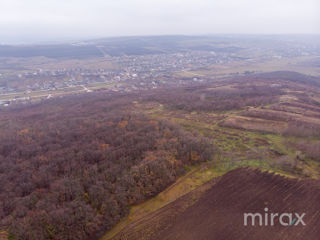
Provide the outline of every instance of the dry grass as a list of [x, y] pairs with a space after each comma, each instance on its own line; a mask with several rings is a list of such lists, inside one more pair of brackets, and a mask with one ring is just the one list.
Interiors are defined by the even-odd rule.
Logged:
[[[282, 168], [281, 161], [286, 158], [289, 163], [296, 161], [296, 150], [289, 147], [283, 142], [287, 137], [280, 135], [287, 127], [288, 119], [316, 123], [320, 122], [319, 118], [315, 118], [316, 111], [298, 106], [290, 106], [282, 105], [278, 103], [271, 106], [257, 107], [252, 107], [247, 110], [255, 113], [259, 116], [252, 117], [248, 116], [243, 116], [245, 110], [222, 112], [190, 112], [181, 110], [177, 111], [170, 110], [163, 105], [156, 102], [135, 102], [135, 111], [143, 113], [157, 119], [165, 119], [181, 125], [188, 130], [197, 131], [204, 135], [212, 138], [217, 149], [216, 159], [214, 161], [215, 167], [195, 167], [190, 170], [187, 175], [178, 179], [178, 181], [154, 198], [144, 203], [132, 207], [129, 216], [122, 221], [102, 238], [104, 240], [110, 239], [116, 235], [129, 225], [132, 226], [132, 222], [142, 221], [147, 216], [168, 205], [176, 200], [207, 182], [214, 177], [219, 176], [231, 169], [243, 166], [248, 166], [265, 170], [277, 174], [293, 178], [301, 177], [303, 173], [311, 178], [319, 178], [318, 165], [314, 166], [305, 161], [298, 162], [296, 167], [303, 170], [301, 173], [295, 172], [295, 170]], [[289, 93], [281, 99], [281, 103], [297, 103], [298, 99], [293, 93]], [[225, 85], [215, 88], [209, 88], [206, 90], [227, 89], [232, 89], [232, 85]], [[281, 109], [274, 109], [270, 107], [285, 107]], [[279, 117], [273, 120], [274, 115]], [[271, 114], [270, 119], [266, 116]]]
[[287, 123], [278, 121], [267, 120], [242, 116], [233, 116], [223, 121], [220, 125], [226, 127], [236, 128], [241, 129], [252, 131], [259, 131], [264, 132], [275, 133], [277, 134], [282, 132], [287, 127]]
[[309, 75], [320, 76], [320, 70], [317, 66], [310, 64], [305, 64], [305, 63], [313, 60], [317, 57], [297, 57], [295, 58], [290, 58], [274, 59], [266, 61], [254, 62], [247, 62], [243, 61], [233, 62], [222, 65], [211, 65], [207, 70], [191, 71], [185, 71], [177, 73], [176, 76], [183, 77], [202, 77], [206, 76], [209, 77], [211, 76], [226, 75], [238, 73], [243, 73], [247, 71], [254, 72], [261, 72], [284, 71], [293, 71]]

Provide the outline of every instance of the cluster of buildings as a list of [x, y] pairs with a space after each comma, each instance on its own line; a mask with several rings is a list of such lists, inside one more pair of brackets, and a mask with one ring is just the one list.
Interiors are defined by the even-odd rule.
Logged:
[[16, 74], [12, 74], [0, 75], [0, 94], [6, 93], [30, 91], [36, 91], [53, 90], [97, 83], [113, 83], [113, 90], [119, 91], [140, 88], [146, 89], [155, 88], [160, 85], [167, 84], [175, 80], [170, 77], [173, 73], [183, 71], [187, 69], [195, 69], [209, 66], [213, 64], [223, 64], [232, 61], [236, 57], [230, 54], [201, 51], [191, 51], [182, 53], [154, 54], [150, 55], [128, 56], [112, 57], [111, 61], [115, 62], [118, 67], [114, 70], [106, 69], [72, 68], [70, 69], [58, 69], [54, 70], [40, 69], [33, 71], [20, 72]]
[[[176, 77], [175, 73], [179, 72], [206, 69], [213, 65], [226, 65], [232, 62], [240, 62], [238, 61], [251, 62], [258, 61], [261, 57], [255, 57], [248, 52], [244, 52], [239, 49], [234, 49], [222, 48], [215, 51], [204, 51], [196, 50], [174, 53], [151, 54], [107, 57], [117, 67], [111, 68], [91, 69], [89, 66], [59, 69], [39, 69], [35, 71], [21, 71], [17, 73], [6, 74], [0, 72], [0, 99], [4, 95], [13, 95], [17, 94], [24, 97], [14, 97], [10, 102], [1, 100], [0, 105], [7, 105], [11, 102], [19, 100], [26, 98], [22, 93], [27, 93], [40, 91], [47, 92], [53, 91], [53, 93], [43, 97], [50, 98], [54, 96], [54, 91], [68, 91], [77, 88], [81, 91], [92, 92], [91, 86], [100, 86], [111, 91], [122, 92], [128, 92], [138, 90], [154, 89], [163, 86], [170, 86], [188, 84], [192, 81], [195, 82], [207, 81], [203, 78], [193, 77]], [[283, 55], [270, 53], [270, 58], [276, 58], [281, 59]], [[269, 55], [263, 54], [266, 58]], [[255, 50], [255, 54], [260, 51]]]

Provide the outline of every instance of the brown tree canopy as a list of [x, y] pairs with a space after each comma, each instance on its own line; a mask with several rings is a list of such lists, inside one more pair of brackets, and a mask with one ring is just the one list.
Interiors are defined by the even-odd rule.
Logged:
[[195, 135], [167, 122], [150, 119], [143, 115], [131, 114], [125, 110], [132, 100], [130, 97], [94, 95], [80, 96], [53, 100], [49, 102], [25, 107], [19, 107], [1, 112], [0, 117], [0, 228], [8, 229], [13, 239], [92, 239], [113, 226], [128, 213], [129, 206], [147, 199], [160, 192], [184, 172], [184, 166], [211, 159], [213, 155], [213, 147], [208, 139]]

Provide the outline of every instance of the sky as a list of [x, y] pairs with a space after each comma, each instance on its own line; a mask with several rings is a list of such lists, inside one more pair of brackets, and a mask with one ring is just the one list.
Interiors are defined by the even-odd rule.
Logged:
[[187, 35], [228, 34], [320, 34], [320, 0], [0, 0], [0, 43], [25, 43], [55, 41], [67, 41], [117, 36], [158, 35], [171, 35], [182, 34]]

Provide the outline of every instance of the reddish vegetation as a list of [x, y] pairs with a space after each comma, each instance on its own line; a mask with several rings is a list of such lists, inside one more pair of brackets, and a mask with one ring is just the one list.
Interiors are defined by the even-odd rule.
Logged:
[[107, 97], [102, 95], [94, 95], [86, 98], [76, 97], [64, 99], [20, 109], [12, 109], [0, 115], [0, 220], [0, 230], [7, 229], [15, 239], [92, 239], [110, 228], [128, 213], [128, 206], [145, 200], [160, 192], [184, 172], [184, 166], [212, 159], [212, 146], [207, 139], [194, 135], [166, 122], [152, 120], [142, 115], [131, 114], [124, 110], [130, 103], [129, 99]]
[[[212, 159], [214, 149], [209, 140], [165, 121], [155, 120], [137, 113], [140, 109], [129, 110], [135, 102], [141, 105], [151, 103], [163, 104], [163, 109], [188, 113], [191, 117], [214, 113], [206, 121], [217, 125], [248, 130], [269, 132], [309, 138], [311, 142], [294, 143], [310, 158], [318, 161], [320, 149], [318, 141], [312, 141], [320, 135], [320, 104], [315, 96], [320, 92], [318, 80], [290, 73], [276, 73], [227, 80], [194, 87], [155, 90], [139, 95], [115, 95], [93, 94], [51, 100], [45, 103], [5, 110], [0, 109], [0, 230], [8, 230], [15, 239], [94, 239], [113, 226], [128, 213], [129, 206], [143, 201], [157, 194], [183, 174], [185, 166]], [[144, 220], [134, 226], [141, 230], [137, 236], [131, 233], [137, 229], [126, 229], [118, 236], [130, 236], [119, 239], [222, 239], [299, 239], [302, 233], [306, 239], [313, 240], [320, 233], [315, 222], [319, 220], [319, 188], [312, 182], [293, 180], [265, 173], [243, 169], [228, 173], [193, 206], [199, 195], [188, 195], [181, 199], [158, 212], [162, 217], [153, 216], [148, 218], [148, 234], [144, 230]], [[262, 212], [266, 205], [273, 212], [288, 211], [307, 212], [308, 226], [304, 228], [243, 228], [243, 212]], [[280, 164], [286, 164], [286, 156], [277, 158]], [[171, 214], [177, 206], [179, 211]], [[191, 110], [200, 114], [189, 114]]]
[[155, 92], [145, 99], [161, 102], [174, 109], [193, 111], [222, 111], [240, 109], [246, 106], [259, 106], [276, 102], [279, 96], [283, 94], [281, 90], [267, 86], [248, 85], [240, 86], [236, 86], [232, 88], [222, 89], [211, 84], [208, 85], [186, 88], [160, 90]]
[[227, 119], [220, 123], [220, 126], [228, 127], [247, 130], [258, 131], [276, 133], [281, 133], [287, 126], [287, 124], [283, 122], [275, 121], [271, 120], [267, 120], [263, 118], [254, 118], [238, 116], [234, 116]]
[[[319, 182], [308, 180], [289, 179], [281, 176], [268, 173], [263, 173], [257, 170], [242, 169], [238, 169], [230, 172], [223, 176], [217, 183], [201, 196], [199, 200], [178, 214], [174, 214], [173, 205], [181, 206], [186, 200], [188, 196], [183, 197], [165, 208], [153, 214], [153, 218], [147, 218], [148, 222], [141, 221], [138, 225], [133, 224], [115, 237], [114, 239], [125, 239], [136, 240], [140, 239], [151, 240], [170, 240], [174, 239], [179, 240], [203, 240], [207, 239], [224, 240], [232, 240], [236, 239], [243, 240], [268, 240], [272, 239], [277, 240], [299, 240], [303, 239], [314, 240], [319, 240], [320, 229], [318, 224], [320, 220], [320, 186]], [[294, 226], [286, 227], [282, 226], [276, 222], [275, 226], [244, 226], [244, 213], [260, 213], [264, 216], [264, 207], [268, 207], [270, 213], [306, 213], [304, 219], [306, 226]], [[135, 234], [135, 229], [140, 229], [140, 237]], [[172, 216], [171, 218], [164, 218], [163, 215]], [[154, 225], [153, 229], [146, 227]], [[158, 220], [164, 219], [166, 222]]]

